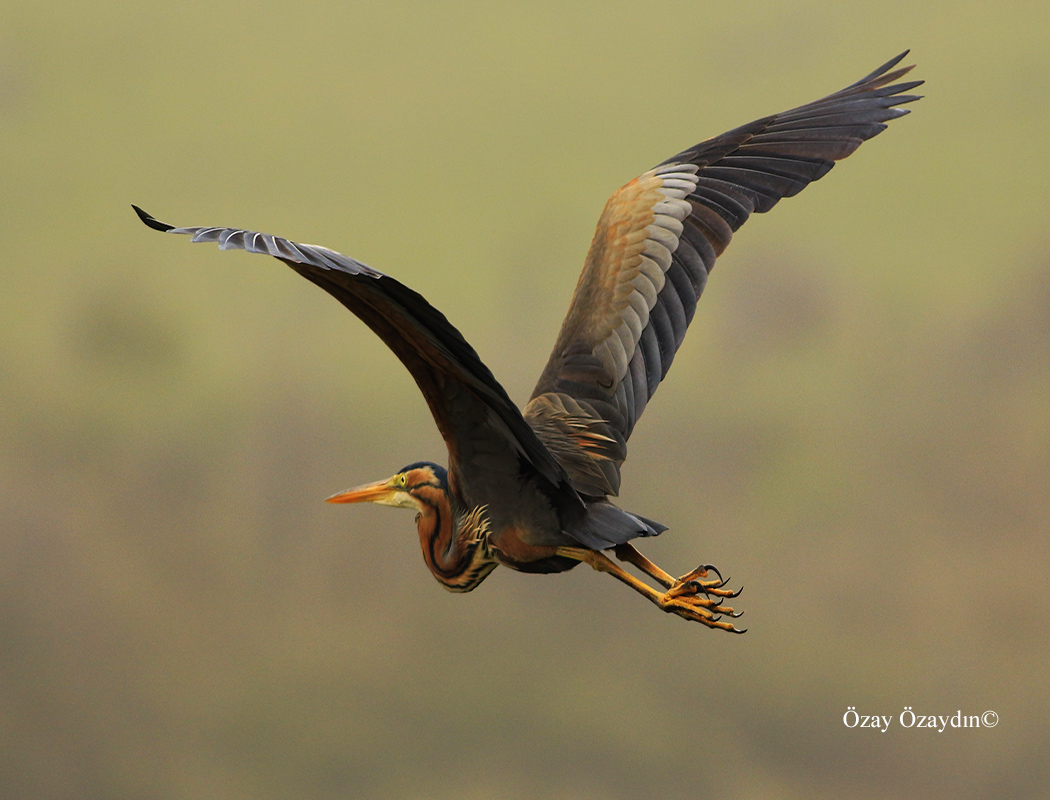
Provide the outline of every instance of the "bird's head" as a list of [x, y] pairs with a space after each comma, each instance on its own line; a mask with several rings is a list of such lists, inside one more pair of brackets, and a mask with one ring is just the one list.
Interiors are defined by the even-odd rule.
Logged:
[[417, 462], [403, 468], [391, 478], [349, 489], [327, 498], [327, 502], [336, 503], [347, 503], [368, 502], [397, 507], [413, 509], [421, 513], [426, 512], [426, 504], [420, 497], [435, 490], [448, 494], [448, 481], [446, 468], [430, 462]]

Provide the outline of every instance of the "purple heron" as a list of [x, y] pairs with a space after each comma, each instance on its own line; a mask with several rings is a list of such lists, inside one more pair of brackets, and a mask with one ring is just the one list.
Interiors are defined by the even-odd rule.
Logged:
[[[677, 579], [655, 565], [630, 543], [637, 538], [659, 534], [666, 526], [614, 506], [628, 438], [673, 361], [717, 257], [752, 212], [768, 212], [781, 198], [795, 195], [908, 110], [898, 107], [919, 98], [908, 93], [922, 81], [898, 82], [912, 67], [896, 68], [906, 52], [845, 89], [798, 108], [762, 118], [684, 150], [618, 189], [604, 208], [565, 319], [548, 362], [525, 409], [521, 412], [459, 331], [418, 293], [363, 263], [329, 249], [241, 229], [216, 227], [173, 227], [134, 207], [143, 223], [156, 230], [192, 236], [192, 241], [274, 256], [336, 298], [373, 330], [408, 369], [426, 400], [448, 450], [448, 469], [428, 461], [409, 464], [392, 477], [328, 497], [334, 503], [371, 502], [414, 510], [424, 559], [437, 581], [453, 592], [472, 591], [500, 564], [526, 573], [564, 572], [582, 562], [619, 579], [665, 611], [722, 630], [740, 632], [730, 620], [741, 615], [726, 603], [740, 593], [727, 588], [717, 569], [705, 564]], [[627, 571], [617, 561], [634, 566], [661, 589]]]

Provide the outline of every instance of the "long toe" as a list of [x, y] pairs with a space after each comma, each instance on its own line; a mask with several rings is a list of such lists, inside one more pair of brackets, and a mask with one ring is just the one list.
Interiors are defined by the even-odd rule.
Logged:
[[721, 600], [694, 593], [688, 594], [676, 593], [674, 588], [662, 594], [659, 602], [660, 608], [669, 613], [674, 613], [686, 619], [699, 622], [709, 627], [725, 630], [731, 632], [740, 632], [731, 622], [722, 620], [722, 616], [726, 616], [732, 619], [738, 618], [744, 612], [737, 612], [732, 607], [721, 605]]

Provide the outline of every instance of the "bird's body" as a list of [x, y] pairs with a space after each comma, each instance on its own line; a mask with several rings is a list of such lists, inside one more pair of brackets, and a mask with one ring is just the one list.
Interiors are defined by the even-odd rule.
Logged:
[[[894, 69], [904, 53], [859, 82], [813, 103], [756, 121], [689, 148], [625, 185], [611, 197], [601, 216], [565, 321], [530, 401], [521, 413], [460, 333], [420, 295], [386, 275], [337, 252], [264, 234], [229, 228], [174, 228], [135, 208], [149, 227], [276, 257], [336, 297], [378, 334], [409, 370], [426, 399], [449, 452], [449, 469], [429, 462], [413, 463], [389, 479], [334, 495], [330, 502], [372, 502], [415, 509], [424, 560], [438, 581], [453, 592], [471, 591], [499, 564], [524, 572], [559, 572], [584, 562], [625, 582], [666, 611], [725, 630], [738, 630], [720, 616], [738, 616], [724, 601], [734, 595], [703, 566], [677, 580], [650, 562], [629, 543], [635, 538], [660, 534], [664, 526], [615, 507], [608, 498], [618, 493], [627, 440], [681, 344], [713, 264], [750, 213], [768, 211], [782, 197], [794, 195], [887, 126], [885, 122], [908, 112], [896, 107], [919, 98], [905, 93], [922, 82], [892, 83], [911, 68]], [[665, 587], [661, 592], [625, 571], [607, 555], [609, 551]]]

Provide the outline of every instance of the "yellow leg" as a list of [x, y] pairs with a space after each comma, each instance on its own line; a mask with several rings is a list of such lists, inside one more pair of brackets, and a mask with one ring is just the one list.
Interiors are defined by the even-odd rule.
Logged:
[[[641, 570], [677, 595], [703, 593], [725, 598], [733, 598], [738, 596], [741, 590], [731, 591], [723, 587], [729, 580], [723, 580], [717, 569], [710, 565], [703, 565], [679, 578], [674, 578], [648, 559], [629, 543], [614, 547], [614, 553], [620, 560], [631, 564]], [[714, 571], [719, 580], [706, 581], [701, 579], [708, 577], [709, 571]]]
[[617, 558], [633, 565], [657, 581], [666, 588], [671, 588], [675, 583], [675, 579], [648, 559], [629, 543], [625, 543], [614, 548], [614, 552]]
[[[683, 579], [676, 581], [642, 556], [632, 547], [633, 554], [616, 552], [617, 556], [634, 564], [668, 588], [665, 592], [658, 591], [627, 572], [601, 552], [584, 548], [558, 547], [557, 555], [574, 559], [588, 564], [597, 571], [609, 574], [634, 589], [663, 610], [703, 624], [709, 627], [739, 633], [743, 632], [727, 621], [721, 621], [721, 615], [740, 617], [731, 607], [721, 605], [721, 597], [732, 595], [721, 587], [721, 581], [711, 583], [718, 586], [705, 587], [705, 582], [690, 577], [701, 570], [695, 570]], [[727, 593], [713, 599], [707, 595], [715, 588]], [[634, 560], [636, 555], [646, 566]], [[647, 567], [655, 571], [651, 573]]]

